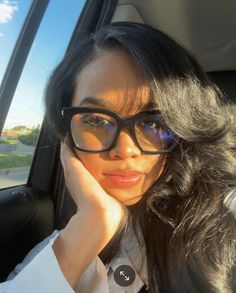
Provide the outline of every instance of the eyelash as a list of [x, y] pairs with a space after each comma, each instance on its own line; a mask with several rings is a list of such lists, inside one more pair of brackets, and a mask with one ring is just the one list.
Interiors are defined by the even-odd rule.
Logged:
[[[108, 124], [112, 124], [112, 122], [104, 118], [97, 116], [96, 116], [92, 114], [87, 115], [89, 114], [85, 115], [87, 116], [81, 118], [81, 120], [84, 119], [82, 122], [87, 124], [91, 124], [89, 125], [96, 127], [100, 127], [101, 125], [91, 125], [93, 124], [91, 123], [95, 124], [97, 122], [103, 123], [105, 121], [110, 123], [106, 123], [107, 126]], [[101, 126], [106, 126], [104, 125], [103, 125]]]

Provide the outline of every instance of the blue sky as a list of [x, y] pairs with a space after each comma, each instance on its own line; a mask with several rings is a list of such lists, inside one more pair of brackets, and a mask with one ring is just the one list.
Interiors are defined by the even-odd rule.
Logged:
[[[66, 48], [85, 1], [83, 0], [51, 0], [48, 7], [41, 24], [27, 60], [26, 64], [19, 82], [5, 125], [5, 129], [20, 125], [24, 125], [30, 127], [35, 126], [41, 122], [44, 114], [43, 101], [43, 92], [50, 73], [62, 57]], [[23, 23], [32, 2], [32, 0], [20, 0], [16, 1], [4, 0], [0, 0], [0, 83], [21, 27]]]

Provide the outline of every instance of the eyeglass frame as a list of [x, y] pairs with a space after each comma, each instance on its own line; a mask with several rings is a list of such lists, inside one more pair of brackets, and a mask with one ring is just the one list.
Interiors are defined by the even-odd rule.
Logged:
[[[140, 151], [146, 154], [162, 154], [169, 153], [173, 150], [177, 143], [179, 139], [174, 136], [175, 142], [171, 147], [166, 150], [156, 151], [146, 151], [142, 148], [137, 139], [135, 129], [135, 123], [143, 117], [145, 117], [151, 114], [158, 114], [162, 123], [161, 125], [165, 127], [168, 131], [168, 127], [166, 127], [159, 110], [150, 110], [142, 111], [128, 118], [124, 118], [117, 114], [113, 112], [106, 109], [86, 107], [64, 107], [61, 112], [62, 117], [66, 128], [69, 134], [69, 136], [73, 143], [73, 146], [80, 151], [91, 153], [100, 153], [108, 151], [115, 147], [117, 141], [121, 132], [124, 127], [128, 129], [132, 139], [138, 147]], [[83, 149], [78, 146], [74, 140], [72, 133], [71, 124], [72, 118], [75, 114], [79, 114], [82, 113], [97, 113], [104, 114], [113, 118], [117, 121], [117, 129], [113, 141], [109, 147], [103, 150], [96, 151], [88, 150]]]

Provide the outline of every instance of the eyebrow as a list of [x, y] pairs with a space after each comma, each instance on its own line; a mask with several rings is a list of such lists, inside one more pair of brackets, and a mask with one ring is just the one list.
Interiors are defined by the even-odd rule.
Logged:
[[[92, 104], [101, 106], [105, 107], [110, 108], [112, 107], [112, 103], [106, 100], [100, 98], [92, 97], [86, 97], [80, 102], [80, 106], [82, 106], [84, 104]], [[156, 110], [158, 107], [157, 103], [151, 101], [147, 103], [142, 107], [142, 110], [146, 110], [155, 108]]]
[[111, 108], [111, 103], [103, 99], [101, 99], [94, 97], [86, 97], [80, 102], [80, 106], [84, 104], [93, 104], [101, 106], [108, 107], [110, 106]]

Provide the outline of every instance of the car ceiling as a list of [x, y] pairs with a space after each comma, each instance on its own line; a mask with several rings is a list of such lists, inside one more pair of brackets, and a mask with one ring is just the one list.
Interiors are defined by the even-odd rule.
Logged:
[[215, 1], [211, 0], [118, 0], [117, 6], [113, 16], [112, 21], [132, 21], [145, 23], [162, 30], [174, 38], [186, 48], [190, 50], [206, 72], [215, 71], [236, 70], [236, 0]]

